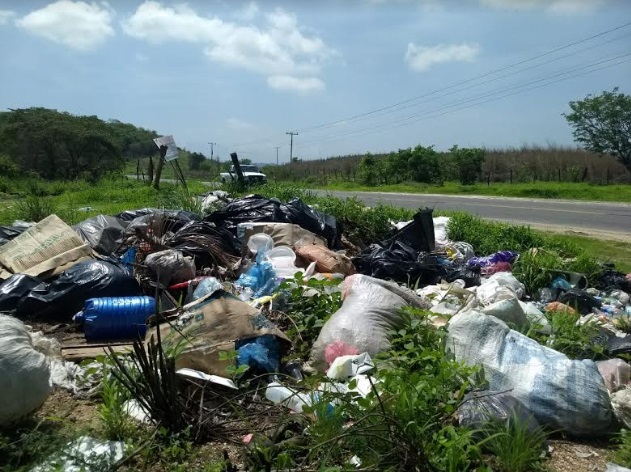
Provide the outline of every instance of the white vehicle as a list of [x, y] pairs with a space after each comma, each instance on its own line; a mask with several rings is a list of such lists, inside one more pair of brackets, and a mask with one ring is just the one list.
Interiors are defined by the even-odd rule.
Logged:
[[[266, 175], [261, 172], [257, 165], [241, 165], [240, 167], [244, 178], [247, 183], [266, 183], [267, 179]], [[220, 173], [220, 181], [224, 183], [232, 181], [236, 181], [238, 178], [233, 164], [228, 172]]]

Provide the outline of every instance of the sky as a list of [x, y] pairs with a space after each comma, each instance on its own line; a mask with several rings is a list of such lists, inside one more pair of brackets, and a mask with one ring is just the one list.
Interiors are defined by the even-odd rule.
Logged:
[[231, 152], [260, 163], [288, 162], [290, 154], [290, 132], [294, 132], [292, 156], [307, 160], [341, 155], [385, 152], [420, 145], [446, 150], [452, 146], [500, 148], [525, 146], [573, 145], [571, 130], [562, 114], [569, 111], [568, 103], [618, 86], [623, 93], [631, 93], [631, 0], [287, 0], [283, 1], [193, 0], [186, 2], [115, 0], [106, 2], [19, 0], [0, 0], [0, 110], [38, 106], [107, 119], [115, 119], [173, 136], [178, 146], [210, 156], [211, 144], [215, 158], [228, 159]]

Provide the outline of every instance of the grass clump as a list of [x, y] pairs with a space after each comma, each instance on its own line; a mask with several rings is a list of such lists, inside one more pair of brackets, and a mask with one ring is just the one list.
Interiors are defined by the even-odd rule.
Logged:
[[617, 464], [624, 467], [631, 468], [631, 431], [624, 429], [615, 437], [616, 447], [612, 454], [612, 460]]

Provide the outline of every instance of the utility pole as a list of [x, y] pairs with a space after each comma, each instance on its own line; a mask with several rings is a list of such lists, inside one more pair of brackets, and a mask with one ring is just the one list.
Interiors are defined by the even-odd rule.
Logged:
[[279, 165], [279, 150], [280, 146], [277, 146], [275, 147], [276, 151], [276, 165]]
[[296, 132], [286, 132], [287, 135], [290, 135], [290, 165], [293, 161], [293, 136], [299, 134]]
[[214, 145], [218, 144], [213, 142], [208, 142], [208, 143], [211, 147], [211, 165], [213, 161], [214, 148]]

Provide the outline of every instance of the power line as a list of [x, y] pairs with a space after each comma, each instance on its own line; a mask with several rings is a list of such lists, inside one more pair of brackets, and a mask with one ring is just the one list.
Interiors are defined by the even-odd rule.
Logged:
[[[609, 34], [627, 27], [631, 25], [631, 21], [621, 25], [598, 33], [553, 49], [549, 51], [479, 75], [463, 81], [396, 103], [355, 115], [350, 117], [303, 128], [298, 130], [300, 132], [305, 132], [341, 124], [350, 121], [355, 120], [399, 107], [436, 94], [440, 92], [446, 91], [513, 68], [536, 60], [551, 55], [555, 53]], [[483, 85], [487, 83], [549, 63], [553, 62], [594, 47], [598, 47], [613, 41], [614, 40], [610, 40], [580, 51], [570, 53], [564, 56], [552, 59], [541, 64], [532, 66], [480, 84], [470, 86], [458, 91], [463, 91], [475, 87]], [[276, 137], [270, 137], [258, 140], [242, 143], [237, 147], [246, 147], [257, 144], [268, 142]], [[449, 94], [458, 93], [456, 91]]]
[[[565, 77], [532, 87], [517, 90], [507, 94], [494, 97], [478, 102], [459, 107], [453, 110], [445, 111], [444, 110], [466, 103], [510, 90], [508, 89], [478, 97], [459, 103], [455, 103], [426, 113], [426, 114], [407, 117], [416, 119], [402, 123], [398, 120], [390, 123], [381, 124], [368, 128], [360, 129], [337, 135], [307, 141], [303, 143], [306, 146], [318, 142], [334, 140], [340, 139], [344, 137], [354, 135], [355, 137], [382, 132], [415, 123], [422, 120], [434, 118], [486, 103], [533, 90], [574, 78], [589, 74], [603, 69], [616, 66], [631, 61], [631, 59], [627, 59], [611, 64], [607, 64], [603, 66], [577, 74]], [[582, 67], [574, 70], [575, 71], [601, 64], [624, 57], [630, 56], [631, 53], [629, 53]], [[567, 72], [520, 85], [524, 87], [546, 80], [568, 74]]]

